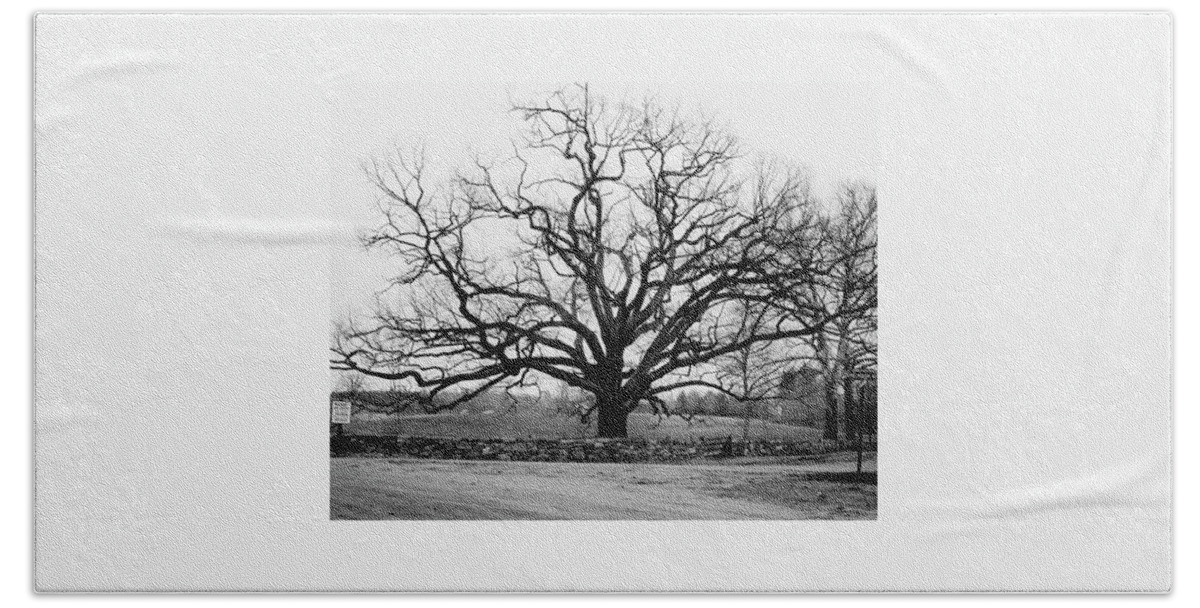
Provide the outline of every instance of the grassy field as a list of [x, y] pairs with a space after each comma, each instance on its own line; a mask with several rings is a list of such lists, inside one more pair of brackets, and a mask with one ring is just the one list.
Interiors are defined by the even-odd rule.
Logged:
[[[355, 434], [477, 438], [545, 438], [549, 439], [595, 437], [595, 424], [583, 426], [576, 417], [559, 414], [552, 410], [533, 408], [483, 411], [469, 410], [431, 414], [376, 415], [356, 413], [356, 419], [345, 427], [345, 432]], [[634, 413], [628, 418], [629, 437], [660, 439], [689, 439], [705, 437], [723, 438], [729, 436], [740, 439], [743, 433], [744, 423], [743, 419], [709, 415], [697, 416], [689, 421], [677, 417], [663, 418], [650, 414]], [[751, 439], [814, 441], [821, 439], [821, 431], [808, 427], [794, 426], [751, 419], [749, 430]]]

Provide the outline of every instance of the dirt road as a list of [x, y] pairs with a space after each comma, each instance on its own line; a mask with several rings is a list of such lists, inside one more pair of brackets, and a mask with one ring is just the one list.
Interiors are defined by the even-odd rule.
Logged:
[[581, 519], [585, 520], [666, 519], [875, 519], [877, 490], [874, 484], [813, 481], [805, 473], [853, 470], [853, 462], [838, 461], [800, 464], [635, 464], [453, 461], [369, 458], [331, 458], [331, 519]]

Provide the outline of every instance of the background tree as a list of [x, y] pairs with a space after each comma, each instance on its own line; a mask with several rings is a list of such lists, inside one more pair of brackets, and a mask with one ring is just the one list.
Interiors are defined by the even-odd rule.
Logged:
[[[721, 358], [718, 369], [719, 380], [726, 392], [736, 395], [741, 409], [743, 447], [749, 442], [751, 420], [756, 417], [763, 417], [766, 400], [779, 396], [781, 381], [792, 358], [786, 351], [784, 340], [771, 344], [749, 344]], [[740, 303], [734, 310], [737, 326], [730, 338], [764, 331], [763, 324], [770, 323], [774, 315], [772, 307], [762, 305], [750, 306]]]
[[844, 184], [837, 193], [836, 212], [825, 224], [826, 238], [823, 243], [825, 263], [830, 272], [820, 281], [815, 281], [806, 286], [808, 290], [799, 307], [818, 305], [825, 313], [818, 315], [826, 319], [821, 330], [810, 334], [804, 338], [824, 379], [826, 407], [825, 437], [830, 440], [839, 438], [839, 419], [846, 422], [846, 436], [851, 433], [845, 411], [846, 397], [842, 389], [847, 374], [858, 369], [874, 369], [877, 355], [877, 199], [874, 187], [860, 183]]
[[355, 397], [364, 390], [365, 384], [365, 379], [362, 374], [355, 372], [340, 372], [337, 376], [335, 387], [335, 392], [340, 393], [351, 399]]
[[[803, 174], [794, 169], [746, 162], [738, 153], [735, 139], [708, 122], [689, 121], [648, 101], [640, 105], [609, 104], [592, 96], [585, 85], [556, 92], [543, 102], [513, 107], [526, 126], [509, 159], [494, 164], [477, 159], [474, 166], [435, 187], [421, 155], [374, 160], [364, 168], [379, 191], [383, 224], [363, 237], [366, 247], [385, 251], [400, 263], [398, 272], [370, 318], [353, 320], [338, 329], [332, 348], [331, 367], [404, 382], [426, 391], [429, 411], [454, 407], [496, 386], [521, 387], [547, 377], [595, 396], [581, 416], [596, 415], [599, 436], [625, 437], [627, 416], [639, 403], [669, 414], [665, 393], [688, 387], [728, 388], [702, 375], [721, 357], [753, 345], [803, 337], [822, 331], [831, 321], [828, 310], [803, 304], [810, 284], [825, 282], [830, 270], [820, 252], [827, 235]], [[738, 305], [764, 311], [764, 323], [754, 331], [740, 332], [733, 312]]]

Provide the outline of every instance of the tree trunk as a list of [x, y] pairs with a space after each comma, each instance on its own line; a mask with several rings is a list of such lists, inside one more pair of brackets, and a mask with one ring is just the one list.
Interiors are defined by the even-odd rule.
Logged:
[[838, 422], [838, 403], [836, 387], [836, 381], [828, 376], [825, 378], [825, 390], [826, 412], [824, 435], [824, 439], [830, 440], [834, 440], [838, 439], [839, 433]]
[[597, 415], [597, 436], [604, 438], [627, 438], [627, 419], [629, 412], [626, 408], [624, 403], [619, 400], [597, 396], [598, 400]]
[[844, 434], [847, 439], [854, 439], [857, 435], [859, 428], [859, 405], [857, 396], [854, 392], [854, 382], [848, 375], [843, 381], [843, 396]]
[[846, 430], [847, 438], [855, 441], [857, 457], [856, 472], [861, 475], [863, 452], [861, 416], [861, 400], [859, 395], [855, 390], [855, 384], [852, 378], [847, 376], [844, 381], [844, 409], [846, 421]]

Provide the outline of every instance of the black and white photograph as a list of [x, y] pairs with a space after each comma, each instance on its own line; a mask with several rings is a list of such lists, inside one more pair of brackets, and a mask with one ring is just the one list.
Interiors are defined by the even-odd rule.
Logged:
[[[375, 196], [358, 202], [377, 216], [358, 236], [363, 251], [335, 263], [343, 266], [368, 257], [384, 272], [375, 292], [347, 304], [352, 313], [333, 317], [331, 356], [331, 517], [335, 519], [875, 519], [877, 499], [877, 190], [869, 174], [833, 176], [828, 162], [795, 160], [804, 132], [776, 133], [780, 147], [754, 146], [764, 138], [739, 136], [736, 129], [778, 129], [782, 126], [723, 116], [703, 98], [672, 96], [670, 89], [633, 98], [583, 82], [513, 100], [491, 139], [473, 143], [463, 159], [430, 152], [438, 134], [454, 132], [457, 101], [444, 100], [445, 125], [428, 124], [427, 139], [363, 160], [361, 169]], [[734, 109], [759, 102], [749, 95], [729, 97]]]

